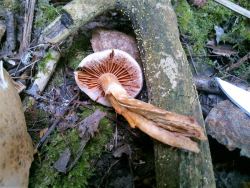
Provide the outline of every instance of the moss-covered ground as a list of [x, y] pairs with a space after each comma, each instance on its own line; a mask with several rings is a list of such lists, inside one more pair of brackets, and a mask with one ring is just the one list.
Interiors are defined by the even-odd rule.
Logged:
[[[238, 14], [227, 8], [219, 4], [212, 0], [208, 0], [206, 4], [201, 8], [197, 8], [191, 5], [185, 0], [178, 0], [180, 1], [175, 1], [174, 5], [177, 15], [179, 27], [181, 34], [186, 35], [193, 47], [195, 53], [199, 53], [203, 50], [206, 43], [215, 37], [214, 26], [219, 26], [224, 29], [225, 33], [222, 37], [222, 43], [229, 43], [234, 45], [234, 48], [238, 50], [243, 54], [250, 50], [250, 46], [248, 45], [250, 41], [250, 26], [248, 18]], [[250, 4], [248, 0], [238, 0], [238, 4], [250, 10]]]
[[[54, 163], [58, 160], [60, 155], [66, 148], [70, 148], [72, 160], [76, 157], [78, 148], [79, 149], [81, 140], [78, 133], [77, 127], [68, 129], [65, 131], [60, 131], [58, 130], [54, 131], [35, 156], [35, 158], [30, 171], [30, 182], [29, 187], [87, 187], [89, 178], [95, 173], [95, 168], [93, 168], [93, 162], [100, 157], [105, 150], [105, 145], [110, 141], [113, 131], [113, 122], [107, 118], [103, 118], [100, 122], [99, 127], [99, 131], [90, 140], [85, 147], [81, 157], [73, 169], [66, 174], [60, 173], [53, 167]], [[69, 48], [62, 53], [62, 57], [58, 63], [57, 67], [45, 92], [45, 94], [50, 92], [52, 89], [61, 87], [64, 83], [65, 79], [64, 75], [65, 66], [71, 69], [75, 69], [83, 58], [90, 53], [90, 40], [84, 35], [79, 34]], [[46, 112], [33, 104], [28, 106], [28, 110], [26, 110], [26, 117], [29, 130], [30, 128], [32, 137], [35, 143], [40, 139], [39, 134], [32, 131], [37, 129], [41, 130], [50, 126], [53, 122], [53, 115]], [[35, 25], [36, 29], [43, 27], [55, 18], [59, 14], [60, 9], [54, 7], [45, 0], [38, 1], [38, 9]], [[107, 109], [97, 104], [93, 103], [91, 107], [92, 110], [82, 107], [76, 109], [79, 121], [85, 118], [94, 112], [94, 109], [100, 109], [105, 112]], [[48, 52], [47, 56], [40, 62], [37, 69], [44, 70], [47, 60], [51, 58], [51, 56]]]
[[35, 28], [42, 28], [49, 24], [52, 21], [60, 14], [61, 10], [60, 6], [58, 7], [54, 7], [51, 3], [50, 5], [49, 0], [38, 0], [37, 3], [36, 15], [35, 22], [34, 24]]
[[[73, 158], [74, 158], [81, 142], [76, 128], [72, 128], [62, 132], [58, 130], [54, 131], [47, 141], [38, 152], [32, 165], [30, 176], [30, 187], [88, 187], [88, 180], [95, 172], [93, 161], [102, 155], [105, 150], [105, 146], [109, 141], [113, 132], [113, 124], [109, 119], [105, 118], [100, 122], [99, 131], [89, 142], [86, 146], [80, 159], [73, 169], [66, 174], [63, 174], [56, 171], [53, 166], [58, 159], [60, 155], [66, 148], [70, 148]], [[195, 55], [201, 54], [206, 56], [207, 52], [205, 46], [207, 41], [215, 37], [214, 26], [217, 25], [223, 27], [225, 33], [222, 38], [222, 43], [232, 44], [234, 48], [242, 54], [244, 54], [250, 50], [248, 44], [250, 39], [249, 22], [247, 19], [216, 3], [212, 0], [208, 0], [207, 4], [203, 7], [199, 9], [189, 5], [186, 0], [174, 1], [174, 7], [176, 11], [180, 30], [180, 33], [188, 39], [188, 42], [191, 46]], [[82, 34], [78, 34], [71, 47], [64, 53], [54, 74], [50, 84], [54, 87], [58, 87], [63, 84], [62, 68], [65, 65], [73, 69], [77, 68], [78, 65], [82, 59], [92, 52], [90, 46], [90, 39]], [[60, 14], [60, 7], [56, 8], [46, 0], [39, 0], [35, 23], [35, 28], [43, 27], [53, 20], [56, 16]], [[31, 112], [27, 111], [26, 116], [27, 122], [29, 129], [33, 129], [37, 128], [42, 129], [47, 127], [52, 123], [48, 120], [51, 114], [45, 113], [43, 110], [37, 109]], [[81, 120], [89, 115], [94, 111], [81, 107], [77, 112]], [[249, 9], [250, 7], [248, 0], [239, 0], [239, 4]], [[246, 70], [249, 66], [243, 65], [246, 66], [237, 70], [239, 75]], [[207, 56], [199, 61], [210, 63], [212, 62]], [[34, 133], [33, 138], [36, 143], [40, 139]], [[39, 68], [43, 68], [44, 63], [40, 63]], [[93, 109], [101, 107], [93, 104]], [[47, 90], [52, 89], [49, 86]], [[106, 110], [106, 107], [100, 110]], [[46, 62], [46, 58], [43, 60]]]
[[[60, 155], [66, 148], [71, 148], [72, 156], [76, 156], [76, 153], [80, 145], [80, 139], [78, 133], [76, 129], [70, 129], [63, 133], [55, 132], [53, 133], [46, 144], [42, 148], [32, 165], [30, 179], [30, 187], [59, 187], [57, 188], [66, 187], [87, 187], [88, 183], [88, 178], [90, 178], [93, 174], [95, 170], [92, 166], [93, 161], [97, 159], [102, 153], [112, 134], [112, 123], [105, 117], [100, 123], [98, 132], [89, 142], [86, 146], [82, 155], [80, 159], [76, 165], [71, 171], [66, 174], [58, 173], [53, 167], [54, 163], [58, 160]], [[86, 114], [86, 112], [83, 113]]]
[[[197, 63], [199, 68], [200, 64], [206, 64], [213, 67], [216, 63], [220, 62], [221, 58], [216, 59], [209, 56], [208, 51], [206, 47], [206, 43], [215, 39], [215, 32], [214, 27], [218, 26], [224, 29], [224, 33], [221, 37], [220, 46], [225, 44], [233, 47], [233, 49], [239, 53], [236, 56], [222, 59], [223, 61], [229, 64], [236, 63], [239, 58], [247, 54], [250, 50], [250, 24], [249, 19], [219, 4], [212, 0], [208, 0], [203, 7], [199, 8], [191, 5], [185, 0], [179, 0], [177, 1], [173, 1], [173, 3], [177, 16], [181, 37], [187, 42], [191, 49], [191, 54]], [[237, 69], [230, 73], [240, 78], [245, 80], [250, 81], [250, 63], [245, 63]], [[249, 10], [250, 8], [250, 2], [247, 0], [232, 0], [236, 3], [245, 8]], [[187, 55], [190, 55], [185, 45], [183, 45]], [[222, 75], [224, 74], [222, 71]]]

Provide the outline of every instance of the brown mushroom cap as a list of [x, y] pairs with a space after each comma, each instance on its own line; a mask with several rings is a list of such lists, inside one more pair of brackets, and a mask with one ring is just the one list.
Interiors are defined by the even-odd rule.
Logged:
[[97, 28], [92, 34], [91, 44], [94, 51], [95, 52], [102, 51], [108, 49], [119, 49], [126, 52], [131, 55], [134, 59], [139, 60], [140, 60], [140, 57], [139, 52], [135, 38], [124, 33], [118, 31], [102, 29], [103, 28]]
[[106, 98], [103, 90], [101, 86], [99, 77], [106, 73], [111, 73], [115, 75], [121, 84], [127, 92], [129, 96], [134, 97], [139, 93], [142, 87], [143, 83], [142, 72], [140, 67], [136, 61], [127, 53], [123, 51], [116, 49], [111, 49], [103, 51], [94, 53], [89, 55], [81, 61], [78, 67], [77, 71], [75, 71], [75, 78], [76, 82], [80, 89], [84, 92], [93, 100], [97, 102], [106, 106], [111, 106], [109, 102]]

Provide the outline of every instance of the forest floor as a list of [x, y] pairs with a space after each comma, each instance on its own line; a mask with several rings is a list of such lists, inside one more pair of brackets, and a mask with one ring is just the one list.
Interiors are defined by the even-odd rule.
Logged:
[[[86, 94], [81, 93], [74, 80], [74, 71], [82, 59], [93, 52], [90, 41], [92, 31], [100, 26], [107, 29], [120, 31], [135, 37], [132, 26], [127, 17], [116, 11], [111, 11], [99, 16], [90, 23], [82, 27], [63, 44], [53, 47], [61, 52], [61, 57], [50, 81], [43, 93], [35, 96], [27, 92], [35, 78], [36, 72], [44, 68], [44, 63], [51, 59], [50, 55], [44, 56], [44, 52], [40, 52], [37, 43], [41, 31], [61, 13], [61, 8], [68, 0], [54, 0], [50, 2], [46, 0], [39, 0], [36, 4], [30, 51], [36, 58], [32, 60], [33, 65], [29, 66], [19, 63], [20, 57], [14, 56], [21, 43], [20, 25], [23, 25], [24, 4], [12, 5], [5, 2], [12, 2], [5, 0], [0, 6], [12, 12], [15, 20], [14, 24], [16, 39], [14, 47], [5, 48], [8, 37], [5, 33], [0, 43], [0, 58], [7, 62], [5, 67], [16, 82], [21, 82], [26, 88], [20, 94], [23, 102], [28, 130], [32, 138], [34, 145], [40, 144], [31, 168], [30, 179], [30, 187], [155, 187], [154, 158], [153, 141], [146, 135], [137, 130], [130, 128], [127, 122], [121, 117], [116, 115], [112, 109], [106, 108], [90, 100]], [[202, 75], [211, 78], [217, 76], [233, 83], [239, 83], [249, 88], [250, 80], [250, 23], [248, 19], [212, 1], [208, 0], [204, 6], [199, 8], [189, 4], [186, 0], [173, 1], [173, 6], [176, 12], [180, 33], [180, 39], [189, 61], [194, 77]], [[250, 187], [250, 159], [240, 155], [240, 150], [230, 151], [210, 136], [209, 140], [217, 187]], [[81, 137], [78, 127], [88, 117], [93, 119], [92, 114], [100, 109], [106, 113], [104, 118], [100, 119], [99, 128], [94, 131], [94, 136], [85, 135]], [[56, 128], [46, 140], [41, 144], [41, 139], [49, 127], [57, 122]], [[147, 102], [147, 92], [145, 87], [137, 98]], [[238, 3], [249, 10], [250, 4], [248, 0], [239, 0]], [[8, 20], [0, 10], [0, 20]], [[199, 91], [200, 96], [206, 97], [210, 94]], [[69, 158], [61, 164], [56, 166], [62, 158]], [[83, 150], [82, 143], [84, 139], [88, 141]], [[204, 120], [209, 112], [204, 112]], [[240, 61], [239, 66], [233, 67], [236, 63]]]

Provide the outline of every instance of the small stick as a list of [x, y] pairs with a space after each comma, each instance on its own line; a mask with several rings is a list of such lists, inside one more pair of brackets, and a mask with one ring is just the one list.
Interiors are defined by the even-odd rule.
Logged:
[[250, 11], [244, 8], [243, 8], [240, 6], [236, 4], [231, 2], [228, 0], [214, 0], [217, 2], [230, 9], [248, 18], [250, 18]]
[[195, 65], [192, 54], [191, 53], [189, 45], [186, 43], [185, 44], [186, 46], [189, 54], [190, 60], [191, 58], [191, 63], [194, 69], [195, 74], [196, 74], [197, 76], [198, 72]]
[[86, 145], [90, 139], [91, 138], [90, 135], [88, 137], [82, 140], [81, 139], [80, 146], [77, 152], [76, 157], [68, 167], [67, 166], [66, 172], [68, 172], [72, 170], [72, 169], [76, 164], [79, 160], [83, 153], [84, 149]]
[[58, 124], [69, 110], [69, 105], [78, 97], [79, 93], [79, 91], [69, 102], [67, 105], [68, 107], [59, 118], [56, 119], [52, 125], [52, 126], [49, 127], [49, 128], [43, 137], [40, 139], [35, 148], [35, 151], [37, 151], [42, 145], [50, 135], [55, 129]]
[[111, 164], [109, 168], [102, 178], [98, 187], [99, 188], [102, 186], [105, 179], [109, 174], [111, 170], [120, 160], [121, 159], [117, 160]]

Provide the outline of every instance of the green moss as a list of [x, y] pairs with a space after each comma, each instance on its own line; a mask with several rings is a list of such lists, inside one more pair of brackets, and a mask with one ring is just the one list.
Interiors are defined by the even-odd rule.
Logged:
[[74, 69], [76, 69], [81, 61], [88, 55], [92, 52], [88, 48], [90, 45], [90, 39], [83, 35], [79, 35], [81, 36], [74, 37], [78, 39], [74, 41], [72, 45], [68, 51], [65, 56], [68, 66]]
[[55, 8], [53, 5], [49, 4], [49, 1], [47, 0], [38, 0], [37, 3], [37, 9], [35, 23], [35, 28], [45, 27], [48, 24], [52, 21], [60, 14], [61, 10], [61, 8], [59, 7]]
[[38, 70], [43, 72], [47, 72], [47, 67], [46, 69], [47, 64], [50, 60], [54, 60], [54, 59], [53, 55], [49, 52], [48, 52], [45, 57], [41, 60], [39, 61], [38, 66]]
[[[71, 129], [62, 134], [63, 133], [56, 132], [51, 136], [48, 143], [44, 146], [36, 159], [32, 165], [30, 177], [30, 183], [29, 187], [80, 187], [87, 187], [88, 178], [94, 173], [94, 169], [91, 161], [94, 159], [99, 157], [103, 151], [105, 146], [109, 140], [112, 134], [112, 125], [108, 119], [105, 118], [101, 120], [99, 127], [99, 132], [88, 142], [80, 159], [74, 168], [67, 174], [62, 174], [57, 172], [53, 167], [53, 165], [63, 151], [68, 147], [71, 151], [73, 156], [75, 156], [80, 144], [80, 139], [76, 130], [77, 129]], [[91, 112], [87, 109], [84, 116]]]
[[55, 70], [52, 75], [51, 79], [46, 87], [46, 91], [51, 91], [53, 88], [58, 87], [64, 84], [64, 74], [63, 76], [64, 72], [62, 71], [62, 67], [63, 65], [61, 61], [59, 61], [57, 66]]
[[[238, 47], [242, 50], [243, 45], [246, 51], [247, 46], [243, 44], [250, 41], [250, 35], [249, 24], [247, 21], [247, 19], [240, 15], [217, 3], [212, 0], [208, 0], [205, 6], [201, 8], [196, 8], [189, 5], [186, 0], [180, 0], [175, 2], [175, 8], [177, 15], [179, 27], [181, 34], [187, 36], [193, 47], [195, 53], [198, 54], [203, 50], [206, 43], [208, 39], [213, 39], [215, 36], [214, 26], [216, 25], [221, 26], [225, 30], [225, 34], [223, 38], [224, 42], [228, 42], [236, 45], [233, 47]], [[246, 0], [240, 0], [239, 3], [249, 9], [250, 3]], [[233, 25], [230, 24], [233, 23]]]
[[241, 66], [233, 71], [233, 74], [240, 78], [244, 80], [248, 80], [246, 81], [250, 82], [250, 63], [243, 63]]
[[[21, 3], [20, 5], [19, 1], [15, 0], [3, 0], [0, 2], [0, 8], [2, 8], [1, 6], [3, 6], [5, 8], [15, 12], [19, 12], [21, 9]], [[1, 9], [0, 10], [1, 13]]]

